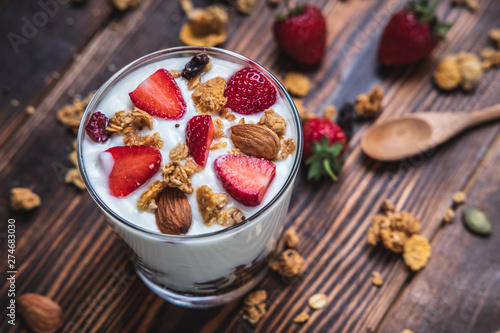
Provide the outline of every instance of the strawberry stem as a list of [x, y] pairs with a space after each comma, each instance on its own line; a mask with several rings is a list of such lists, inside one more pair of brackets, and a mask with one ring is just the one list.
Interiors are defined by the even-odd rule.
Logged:
[[432, 18], [434, 15], [434, 13], [439, 3], [439, 0], [435, 0], [432, 4], [428, 9], [425, 14], [424, 19], [424, 21], [429, 22]]
[[287, 13], [287, 14], [290, 13], [290, 4], [289, 0], [284, 0], [285, 6]]
[[339, 180], [338, 179], [335, 175], [330, 166], [329, 160], [328, 159], [324, 159], [323, 162], [324, 167], [329, 176], [335, 181]]

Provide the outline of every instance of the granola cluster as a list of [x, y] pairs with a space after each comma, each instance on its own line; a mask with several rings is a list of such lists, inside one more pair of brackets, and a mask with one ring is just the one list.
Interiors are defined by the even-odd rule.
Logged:
[[224, 125], [221, 119], [215, 119], [213, 120], [214, 126], [214, 138], [217, 140], [227, 137], [224, 130]]
[[284, 85], [286, 89], [289, 93], [298, 97], [302, 97], [306, 96], [309, 92], [311, 88], [311, 84], [309, 79], [304, 75], [300, 73], [294, 72], [290, 72], [286, 74], [284, 81]]
[[337, 113], [337, 109], [335, 106], [331, 105], [330, 105], [326, 107], [325, 108], [323, 111], [323, 118], [329, 119], [332, 120], [336, 117]]
[[202, 113], [212, 114], [216, 111], [224, 107], [228, 99], [224, 95], [224, 90], [226, 85], [226, 81], [220, 77], [216, 77], [209, 80], [198, 86], [192, 95], [192, 99], [194, 103], [197, 110]]
[[482, 50], [481, 49], [480, 54], [481, 58], [483, 59], [482, 64], [483, 69], [488, 69], [494, 66], [500, 66], [500, 50], [495, 50], [490, 48], [486, 48]]
[[167, 184], [163, 181], [157, 180], [150, 185], [146, 191], [144, 191], [138, 199], [137, 207], [141, 210], [149, 210], [154, 211], [157, 207], [156, 201], [160, 194], [165, 188]]
[[381, 113], [382, 109], [382, 103], [384, 95], [383, 91], [380, 87], [376, 86], [370, 92], [366, 94], [362, 94], [357, 97], [354, 107], [355, 112], [362, 117], [367, 118], [372, 118], [377, 116]]
[[[223, 119], [225, 119], [229, 121], [233, 121], [236, 120], [236, 117], [231, 110], [232, 109], [227, 108], [223, 108], [219, 110], [219, 117]], [[242, 119], [244, 119], [243, 117]]]
[[317, 310], [322, 308], [327, 304], [327, 300], [328, 300], [326, 295], [322, 293], [318, 293], [313, 295], [308, 299], [308, 304], [313, 310]]
[[170, 159], [173, 161], [179, 161], [185, 159], [189, 156], [189, 150], [188, 146], [185, 143], [181, 142], [169, 152]]
[[497, 48], [500, 48], [500, 28], [496, 28], [489, 31], [489, 35], [488, 35], [492, 42], [494, 42], [497, 46]]
[[263, 117], [261, 117], [258, 123], [260, 125], [266, 126], [278, 135], [278, 137], [282, 138], [284, 136], [286, 128], [286, 123], [284, 119], [282, 117], [275, 113], [276, 112], [272, 109], [267, 109], [269, 110], [265, 110], [265, 113]]
[[245, 218], [240, 210], [236, 208], [223, 209], [229, 201], [229, 199], [227, 195], [223, 193], [214, 193], [206, 184], [197, 189], [196, 194], [198, 205], [205, 225], [210, 226], [214, 225], [216, 223], [223, 226], [228, 227], [236, 224], [242, 222]]
[[160, 149], [163, 147], [163, 141], [159, 133], [155, 132], [154, 134], [149, 134], [145, 136], [143, 136], [139, 133], [130, 134], [126, 136], [123, 140], [126, 146], [127, 145], [147, 145]]
[[475, 54], [462, 52], [456, 55], [451, 55], [445, 58], [437, 67], [433, 74], [434, 80], [438, 87], [444, 90], [451, 90], [461, 86], [464, 90], [469, 91], [474, 89], [483, 73], [483, 68], [480, 59]]
[[144, 111], [137, 108], [132, 109], [134, 110], [128, 111], [119, 111], [114, 114], [110, 120], [106, 130], [112, 133], [115, 133], [119, 135], [124, 135], [135, 132], [144, 128], [153, 129], [153, 120], [150, 114]]
[[263, 316], [265, 315], [266, 311], [266, 306], [265, 302], [267, 299], [267, 294], [265, 290], [258, 290], [251, 293], [245, 298], [243, 308], [241, 312], [241, 317], [249, 322], [249, 323], [254, 325], [258, 323]]
[[186, 7], [188, 11], [187, 13], [189, 22], [183, 25], [180, 32], [180, 39], [184, 44], [194, 46], [203, 46], [212, 47], [222, 43], [226, 40], [227, 36], [225, 25], [226, 26], [228, 19], [227, 9], [225, 7], [217, 5], [210, 6], [204, 9], [195, 9], [185, 4], [182, 8]]
[[478, 7], [478, 1], [476, 0], [452, 0], [452, 3], [455, 5], [461, 6], [465, 6], [471, 11], [476, 11]]
[[289, 229], [285, 232], [284, 237], [285, 246], [288, 248], [296, 248], [298, 244], [299, 240], [299, 238], [295, 230], [293, 229]]
[[163, 167], [162, 174], [162, 179], [166, 182], [167, 186], [174, 188], [178, 188], [185, 193], [190, 194], [194, 192], [191, 182], [190, 176], [199, 170], [198, 166], [192, 161], [188, 160], [184, 165], [177, 161], [171, 162], [167, 164]]
[[[430, 245], [426, 239], [419, 235], [420, 229], [420, 221], [404, 211], [400, 212], [395, 212], [395, 207], [390, 201], [385, 200], [381, 207], [383, 214], [375, 215], [372, 221], [372, 225], [368, 230], [367, 242], [372, 245], [376, 245], [380, 243], [387, 249], [396, 253], [403, 253], [404, 260], [408, 267], [413, 270], [418, 270], [424, 267], [430, 255]], [[424, 242], [428, 245], [423, 244]]]
[[299, 114], [299, 115], [301, 122], [303, 122], [310, 118], [312, 118], [314, 115], [310, 112], [307, 109], [303, 104], [302, 100], [293, 98], [293, 100]]
[[373, 285], [378, 287], [382, 285], [383, 284], [383, 280], [379, 272], [378, 271], [374, 271], [373, 273], [372, 271], [372, 283]]
[[281, 145], [280, 151], [277, 156], [276, 160], [281, 160], [285, 159], [292, 154], [296, 149], [296, 145], [294, 140], [290, 138], [282, 140]]
[[10, 205], [12, 210], [31, 210], [41, 205], [41, 200], [39, 196], [30, 189], [28, 188], [17, 187], [11, 188]]
[[304, 311], [302, 312], [296, 316], [295, 316], [293, 320], [295, 323], [302, 324], [308, 321], [309, 317], [310, 317], [308, 313]]
[[78, 189], [83, 190], [85, 189], [85, 185], [78, 167], [74, 168], [71, 168], [66, 174], [65, 179], [65, 183], [72, 184], [78, 188]]
[[288, 278], [296, 276], [300, 274], [303, 266], [304, 260], [296, 250], [292, 249], [284, 250], [276, 261], [272, 262], [270, 266], [272, 270], [277, 271], [281, 275]]
[[80, 96], [76, 96], [72, 104], [68, 104], [62, 107], [57, 113], [57, 119], [64, 125], [69, 128], [75, 135], [78, 131], [79, 126], [85, 109], [92, 98], [95, 92], [91, 92], [82, 100]]
[[256, 0], [236, 0], [236, 9], [240, 12], [248, 15], [253, 11], [255, 6]]

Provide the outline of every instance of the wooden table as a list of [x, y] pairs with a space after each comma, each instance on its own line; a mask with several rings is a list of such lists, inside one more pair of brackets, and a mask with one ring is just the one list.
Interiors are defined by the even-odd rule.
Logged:
[[[432, 151], [398, 163], [380, 163], [364, 156], [359, 147], [360, 138], [372, 122], [359, 122], [351, 142], [340, 182], [307, 182], [304, 171], [299, 173], [286, 224], [297, 229], [301, 239], [299, 251], [305, 258], [305, 271], [294, 284], [284, 284], [276, 274], [269, 274], [257, 288], [268, 291], [268, 312], [255, 330], [261, 332], [315, 331], [320, 332], [399, 332], [406, 328], [419, 332], [494, 332], [500, 328], [500, 142], [500, 124], [491, 123], [465, 133]], [[0, 105], [0, 166], [2, 233], [2, 249], [6, 249], [7, 218], [16, 219], [16, 295], [31, 292], [46, 294], [60, 303], [65, 313], [65, 331], [78, 332], [248, 332], [254, 329], [238, 316], [243, 301], [237, 300], [223, 307], [209, 310], [191, 310], [171, 305], [154, 295], [136, 276], [121, 244], [88, 194], [63, 183], [62, 178], [69, 165], [67, 158], [74, 136], [55, 120], [56, 109], [71, 101], [69, 90], [84, 94], [99, 87], [116, 69], [145, 54], [178, 44], [178, 31], [185, 20], [177, 1], [143, 0], [139, 7], [124, 13], [115, 12], [106, 1], [89, 0], [82, 6], [59, 5], [45, 23], [21, 42], [16, 54], [6, 35], [10, 32], [22, 35], [23, 17], [30, 21], [43, 10], [37, 1], [6, 0], [0, 3], [0, 61], [2, 65]], [[500, 102], [500, 69], [489, 70], [474, 93], [440, 92], [431, 84], [431, 72], [445, 55], [461, 51], [477, 52], [489, 44], [486, 36], [489, 29], [499, 27], [500, 3], [494, 0], [479, 1], [479, 10], [474, 14], [463, 8], [454, 8], [445, 0], [439, 7], [439, 15], [455, 25], [444, 42], [428, 60], [390, 71], [379, 71], [374, 60], [379, 34], [390, 13], [401, 6], [400, 0], [351, 0], [344, 2], [329, 0], [313, 0], [323, 11], [329, 22], [327, 53], [323, 65], [315, 69], [298, 66], [279, 53], [269, 31], [277, 12], [260, 0], [254, 13], [248, 17], [231, 12], [228, 28], [229, 37], [223, 47], [254, 59], [281, 76], [291, 69], [304, 72], [312, 79], [313, 89], [303, 103], [318, 115], [327, 104], [339, 106], [378, 84], [385, 90], [385, 110], [378, 120], [422, 110], [473, 110]], [[427, 267], [419, 273], [409, 272], [400, 256], [366, 244], [367, 227], [384, 198], [392, 198], [399, 209], [404, 209], [422, 220], [422, 234], [432, 242], [432, 256]], [[492, 220], [495, 229], [489, 238], [482, 238], [466, 232], [459, 218], [444, 227], [441, 219], [455, 190], [468, 191], [468, 205], [480, 207]], [[31, 187], [43, 198], [42, 206], [31, 212], [14, 212], [8, 209], [9, 189], [15, 186]], [[302, 326], [292, 323], [293, 316], [306, 309], [308, 296], [318, 292], [328, 294], [328, 305], [323, 309], [312, 313], [309, 322]], [[2, 302], [0, 332], [27, 332], [27, 326], [18, 316], [15, 329], [6, 323], [7, 286], [5, 282], [0, 289]], [[379, 270], [385, 282], [380, 289], [371, 285], [371, 273]], [[23, 110], [30, 104], [37, 108], [30, 117]], [[5, 257], [0, 265], [4, 278], [8, 269]], [[208, 5], [208, 1], [194, 1], [199, 6]], [[16, 107], [10, 103], [16, 98], [21, 104]]]

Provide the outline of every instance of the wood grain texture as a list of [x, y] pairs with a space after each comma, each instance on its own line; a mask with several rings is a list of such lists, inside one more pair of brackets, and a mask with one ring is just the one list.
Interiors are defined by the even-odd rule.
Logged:
[[[242, 300], [237, 300], [223, 307], [209, 310], [190, 310], [168, 304], [149, 291], [135, 274], [122, 246], [88, 195], [62, 183], [61, 178], [69, 164], [66, 160], [73, 136], [55, 121], [55, 109], [70, 101], [66, 93], [69, 88], [82, 93], [98, 88], [109, 76], [108, 65], [113, 64], [119, 68], [138, 57], [158, 49], [178, 45], [177, 32], [185, 20], [176, 1], [143, 0], [140, 7], [119, 17], [121, 28], [107, 26], [97, 32], [82, 49], [80, 60], [70, 64], [61, 79], [46, 89], [36, 114], [20, 122], [3, 125], [10, 133], [1, 147], [0, 180], [2, 184], [0, 215], [16, 219], [18, 271], [18, 293], [37, 292], [51, 296], [62, 305], [66, 316], [65, 332], [172, 332], [176, 331], [289, 332], [362, 332], [380, 327], [390, 333], [401, 325], [417, 322], [406, 314], [413, 309], [414, 299], [408, 296], [426, 292], [425, 282], [441, 276], [439, 264], [441, 256], [432, 257], [429, 267], [416, 276], [407, 270], [400, 256], [366, 245], [366, 230], [381, 201], [387, 197], [422, 220], [422, 233], [445, 253], [454, 253], [458, 243], [441, 236], [459, 226], [457, 222], [441, 232], [441, 217], [450, 202], [452, 192], [471, 185], [470, 202], [487, 200], [490, 217], [500, 212], [494, 198], [481, 196], [481, 176], [474, 176], [483, 161], [497, 161], [500, 152], [497, 148], [500, 125], [492, 123], [462, 134], [452, 141], [433, 150], [399, 163], [380, 163], [365, 157], [359, 149], [359, 138], [371, 123], [357, 123], [339, 183], [309, 183], [303, 172], [298, 175], [286, 224], [296, 228], [301, 238], [299, 251], [306, 259], [304, 274], [291, 284], [284, 283], [278, 275], [270, 274], [258, 287], [269, 292], [268, 314], [255, 329], [238, 316]], [[318, 69], [298, 66], [279, 53], [269, 33], [276, 10], [270, 9], [260, 0], [255, 11], [249, 18], [230, 12], [229, 38], [224, 47], [251, 57], [281, 77], [289, 70], [303, 70], [312, 79], [314, 89], [305, 100], [306, 106], [318, 115], [327, 104], [339, 106], [379, 83], [386, 93], [385, 110], [379, 120], [420, 110], [473, 110], [499, 102], [500, 70], [492, 70], [484, 76], [475, 94], [441, 93], [432, 86], [430, 75], [438, 59], [449, 53], [465, 50], [476, 52], [488, 44], [485, 34], [495, 25], [500, 14], [500, 5], [494, 1], [483, 3], [476, 14], [443, 3], [438, 10], [445, 19], [456, 22], [449, 36], [449, 42], [440, 46], [432, 58], [404, 68], [390, 71], [377, 70], [374, 57], [380, 32], [391, 11], [401, 6], [401, 1], [337, 1], [319, 0], [311, 2], [321, 7], [329, 21], [328, 48], [324, 63]], [[469, 305], [457, 310], [465, 318], [458, 322], [457, 331], [473, 332], [471, 324], [491, 313], [490, 303], [483, 293], [464, 292], [463, 296]], [[27, 213], [10, 212], [7, 208], [9, 187], [18, 185], [31, 187], [42, 196], [43, 205], [35, 211]], [[307, 297], [318, 292], [327, 293], [329, 304], [320, 311], [312, 312], [310, 321], [302, 326], [292, 323], [293, 316], [306, 309]], [[373, 270], [380, 271], [386, 283], [379, 289], [371, 286], [370, 277]], [[446, 295], [446, 290], [432, 289], [433, 295], [423, 294], [422, 299], [432, 301]], [[22, 321], [14, 330], [2, 321], [0, 331], [28, 331]], [[451, 322], [458, 312], [443, 312], [443, 316], [432, 320]], [[454, 270], [468, 269], [465, 260], [454, 263]], [[489, 257], [481, 267], [495, 264], [495, 257]], [[3, 305], [7, 286], [2, 285], [0, 295]], [[393, 313], [408, 320], [393, 322]], [[1, 260], [0, 271], [6, 272], [6, 262]], [[201, 5], [210, 1], [197, 1]]]

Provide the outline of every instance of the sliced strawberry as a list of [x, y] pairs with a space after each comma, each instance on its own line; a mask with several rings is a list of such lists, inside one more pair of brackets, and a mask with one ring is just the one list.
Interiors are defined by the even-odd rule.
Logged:
[[201, 166], [205, 167], [210, 149], [214, 136], [214, 128], [211, 116], [207, 115], [198, 115], [200, 116], [195, 116], [188, 121], [186, 128], [186, 142], [189, 148], [190, 153], [196, 163]]
[[[153, 147], [145, 145], [139, 146], [119, 146], [110, 148], [101, 154], [110, 153], [113, 159], [112, 168], [109, 177], [109, 188], [112, 195], [119, 198], [127, 196], [150, 179], [157, 172], [160, 167], [162, 159], [160, 151]], [[107, 157], [101, 156], [102, 160], [108, 161]]]
[[154, 116], [166, 119], [179, 119], [186, 113], [186, 104], [183, 98], [180, 90], [172, 75], [165, 69], [160, 69], [146, 79], [133, 91], [129, 95], [134, 105], [140, 109], [145, 111]]
[[262, 112], [275, 104], [277, 96], [276, 89], [265, 77], [261, 72], [249, 67], [245, 67], [234, 74], [227, 83], [224, 93], [224, 95], [227, 99], [226, 107], [231, 108], [234, 112], [247, 115]]
[[265, 194], [275, 175], [276, 166], [270, 161], [251, 156], [232, 155], [228, 154], [219, 156], [214, 163], [217, 176], [226, 191], [236, 200], [246, 206], [257, 206], [261, 203]]

